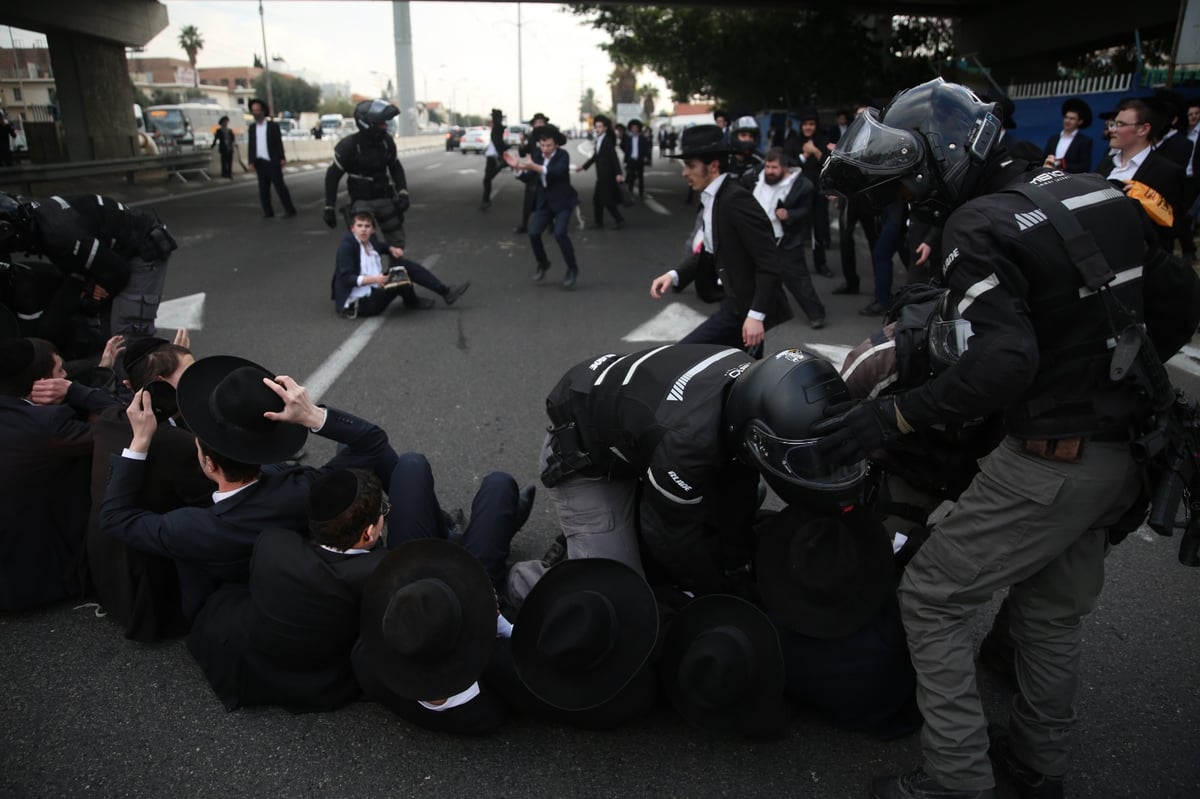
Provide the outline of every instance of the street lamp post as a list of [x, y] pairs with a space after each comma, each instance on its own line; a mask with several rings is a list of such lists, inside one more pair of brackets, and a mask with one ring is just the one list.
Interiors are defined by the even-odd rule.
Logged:
[[270, 57], [268, 53], [265, 32], [265, 22], [263, 10], [262, 0], [259, 1], [260, 25], [262, 34], [263, 48], [263, 61], [265, 77], [267, 97], [268, 115], [273, 114], [274, 108], [272, 86], [270, 68]]

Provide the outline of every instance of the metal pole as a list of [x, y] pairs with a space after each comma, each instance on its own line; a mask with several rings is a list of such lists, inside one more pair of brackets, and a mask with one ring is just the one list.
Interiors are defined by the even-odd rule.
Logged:
[[260, 24], [262, 32], [263, 50], [263, 61], [265, 76], [267, 99], [267, 115], [271, 116], [274, 112], [273, 94], [270, 70], [270, 57], [268, 53], [265, 32], [265, 22], [264, 18], [262, 0], [259, 0]]
[[517, 23], [518, 33], [518, 88], [519, 92], [518, 109], [518, 122], [523, 122], [525, 118], [523, 111], [523, 72], [522, 49], [522, 18], [521, 3], [517, 2], [518, 19]]
[[413, 70], [413, 44], [409, 2], [393, 2], [393, 23], [396, 84], [396, 100], [401, 113], [398, 119], [399, 136], [415, 136], [417, 117]]

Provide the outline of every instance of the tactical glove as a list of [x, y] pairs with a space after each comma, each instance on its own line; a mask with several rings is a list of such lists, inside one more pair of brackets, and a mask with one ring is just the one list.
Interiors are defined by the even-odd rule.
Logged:
[[816, 451], [821, 458], [834, 466], [850, 465], [868, 457], [869, 453], [885, 449], [899, 437], [900, 432], [896, 419], [895, 400], [889, 396], [882, 399], [840, 403], [829, 406], [825, 411], [826, 418], [812, 426], [812, 432], [821, 438], [815, 445]]
[[330, 228], [336, 228], [337, 224], [335, 209], [328, 206], [324, 208], [323, 215], [323, 222]]
[[396, 210], [399, 214], [403, 215], [409, 208], [411, 203], [407, 189], [402, 189], [397, 192], [394, 199]]

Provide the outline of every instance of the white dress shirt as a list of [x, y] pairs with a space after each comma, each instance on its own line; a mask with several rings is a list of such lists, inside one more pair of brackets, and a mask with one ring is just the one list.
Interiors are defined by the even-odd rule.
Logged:
[[256, 148], [256, 160], [270, 160], [267, 132], [268, 123], [265, 119], [263, 122], [255, 124]]

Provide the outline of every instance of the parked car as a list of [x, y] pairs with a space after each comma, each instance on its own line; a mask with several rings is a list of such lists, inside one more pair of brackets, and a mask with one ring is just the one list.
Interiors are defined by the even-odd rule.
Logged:
[[505, 141], [510, 145], [520, 145], [522, 141], [522, 136], [529, 134], [530, 126], [522, 124], [514, 124], [508, 126], [505, 131]]
[[480, 126], [468, 128], [460, 140], [459, 147], [460, 153], [465, 154], [471, 152], [482, 154], [486, 151], [490, 138], [490, 130], [488, 127]]
[[458, 149], [462, 138], [466, 131], [462, 126], [451, 126], [445, 134], [445, 147], [446, 151], [450, 151]]

